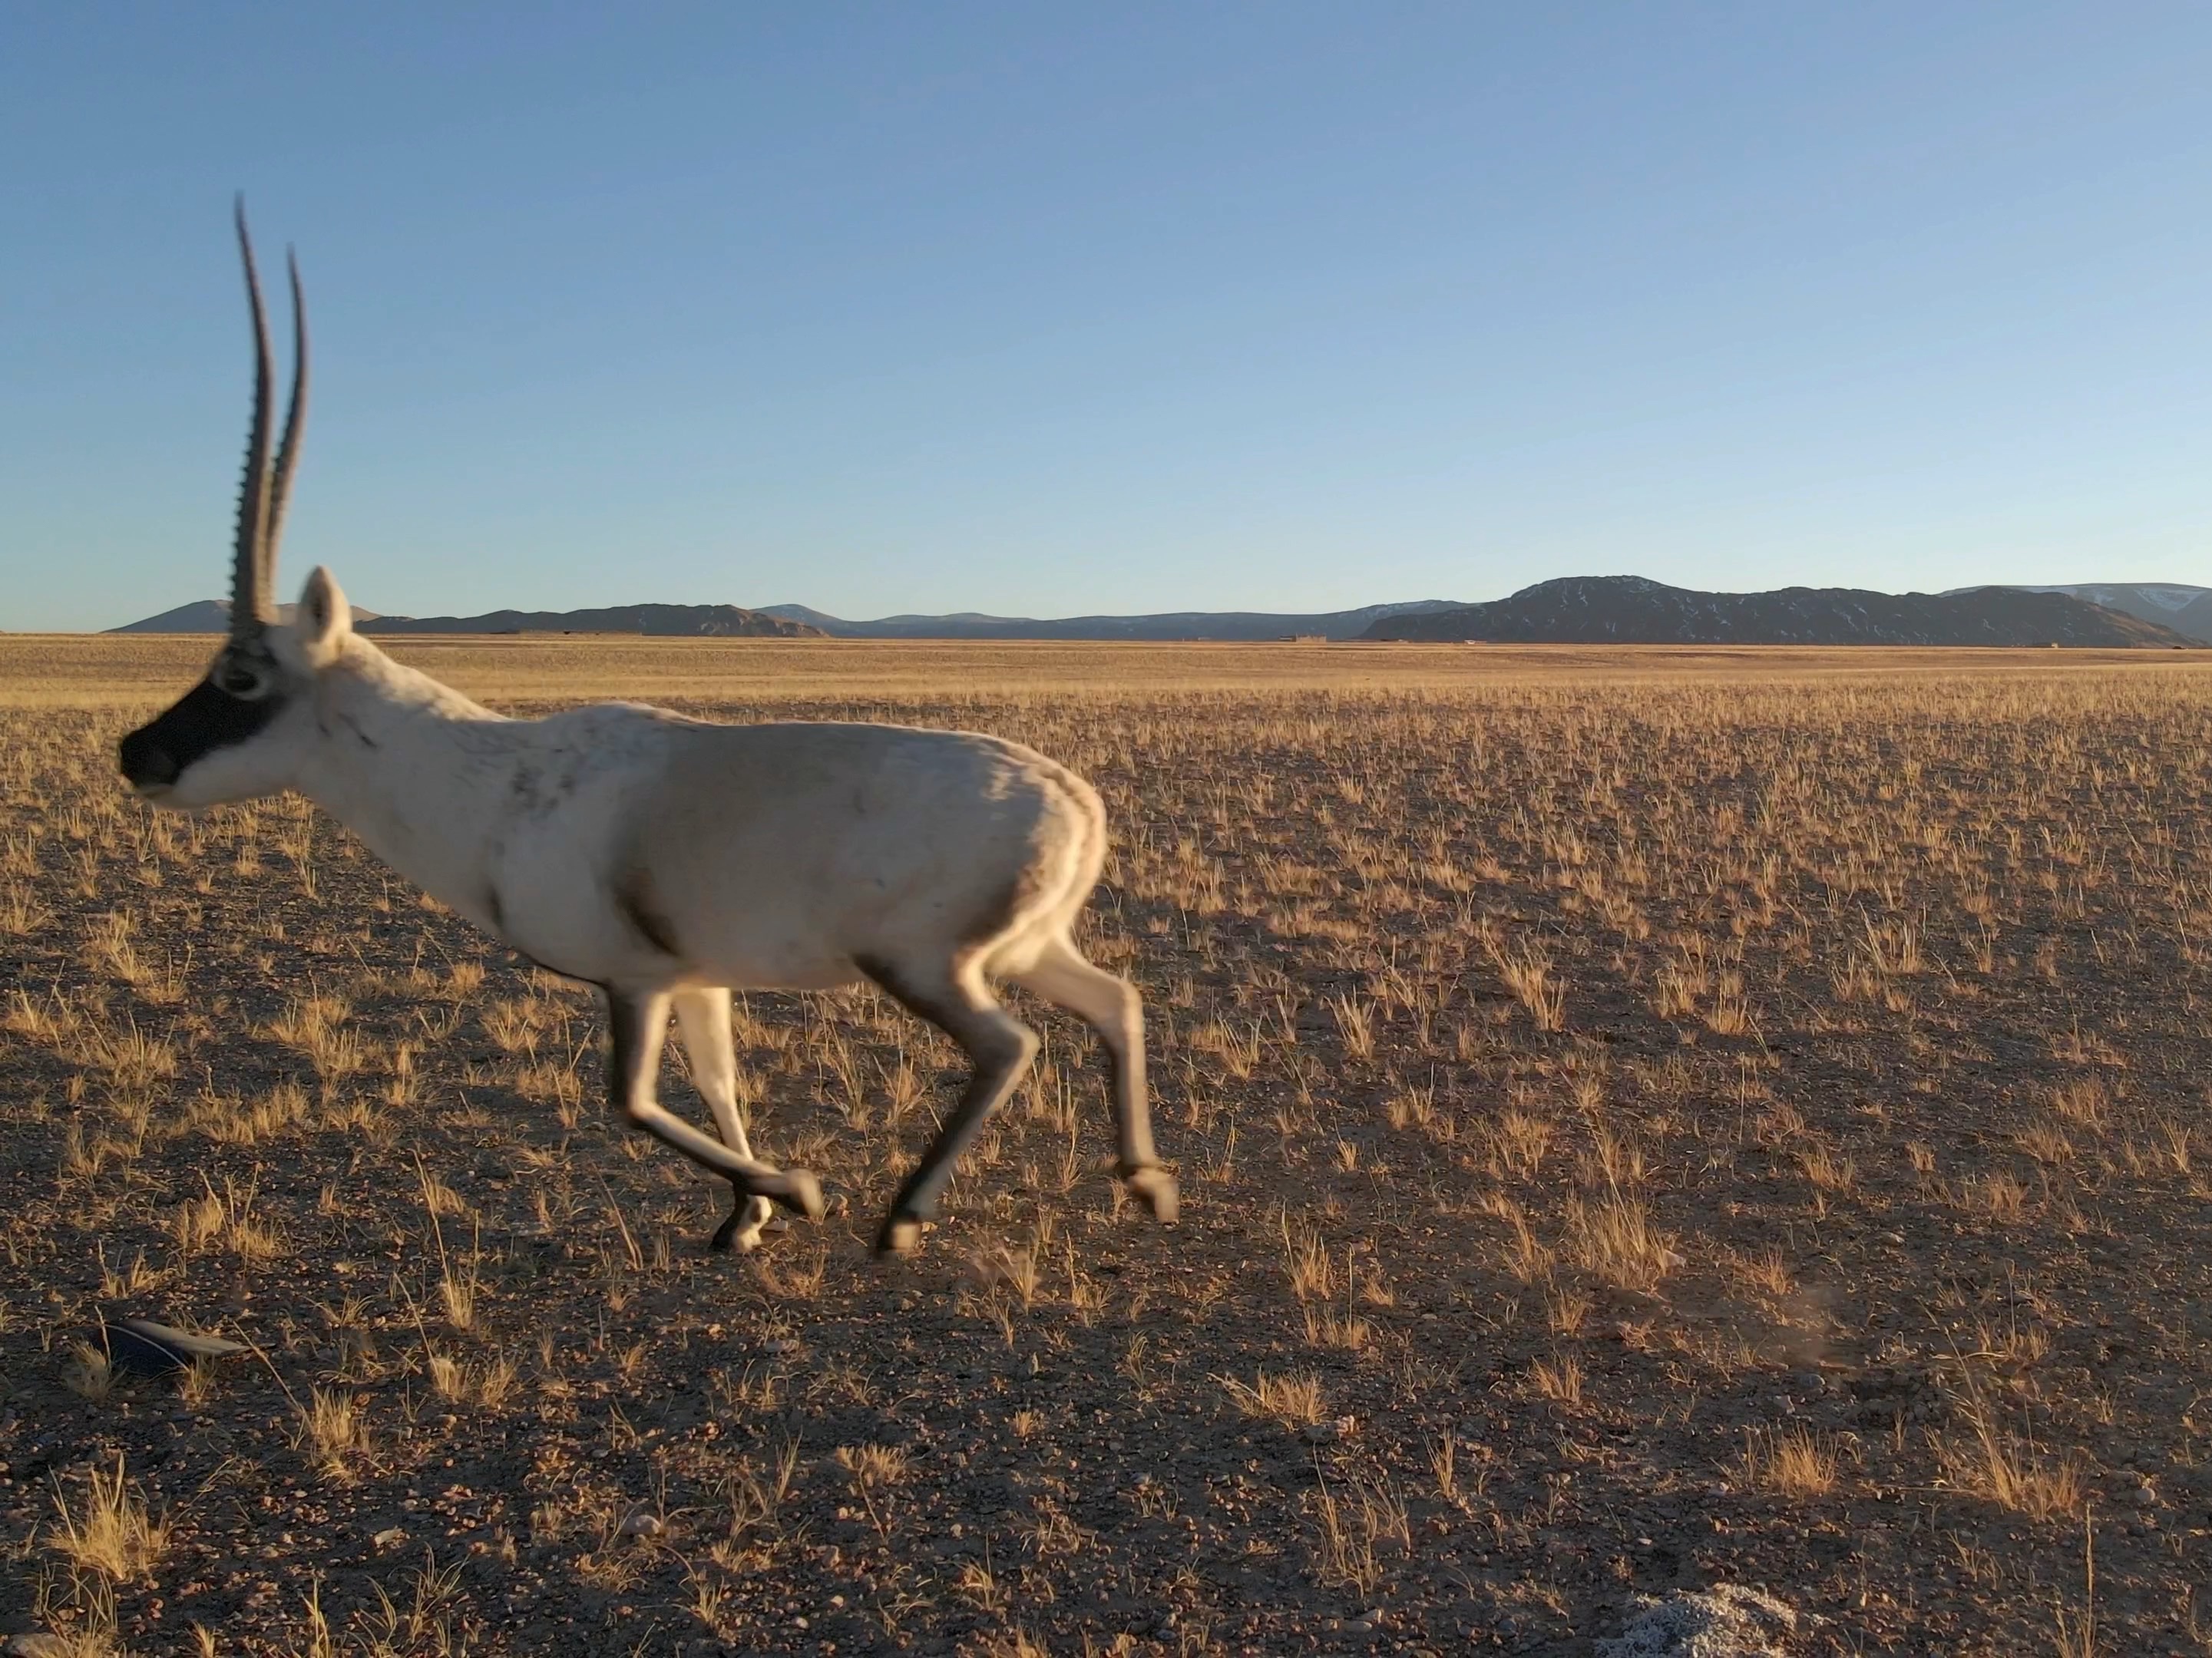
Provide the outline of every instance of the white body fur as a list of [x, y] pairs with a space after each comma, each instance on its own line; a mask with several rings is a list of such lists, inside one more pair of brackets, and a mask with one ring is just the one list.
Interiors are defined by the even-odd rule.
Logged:
[[[856, 954], [900, 959], [955, 943], [965, 930], [990, 925], [989, 949], [975, 964], [992, 976], [1019, 976], [1066, 932], [1097, 878], [1104, 853], [1103, 809], [1089, 784], [1036, 751], [991, 735], [865, 724], [714, 725], [635, 704], [603, 705], [524, 721], [494, 714], [349, 635], [336, 660], [316, 676], [312, 740], [299, 756], [295, 786], [351, 828], [383, 861], [488, 932], [556, 972], [595, 983], [823, 989], [857, 981]], [[657, 946], [631, 912], [641, 906], [670, 929], [673, 952]]]

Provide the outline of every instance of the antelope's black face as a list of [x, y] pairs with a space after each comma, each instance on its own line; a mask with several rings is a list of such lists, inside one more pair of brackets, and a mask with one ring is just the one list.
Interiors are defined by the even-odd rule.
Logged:
[[163, 714], [122, 738], [118, 755], [121, 772], [135, 791], [156, 804], [190, 807], [209, 805], [275, 792], [287, 786], [295, 767], [283, 717], [296, 701], [299, 685], [264, 640], [227, 644], [203, 679]]

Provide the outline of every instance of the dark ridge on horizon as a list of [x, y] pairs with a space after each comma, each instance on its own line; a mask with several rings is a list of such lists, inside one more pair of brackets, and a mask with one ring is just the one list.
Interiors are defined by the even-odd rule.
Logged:
[[[643, 604], [558, 611], [500, 610], [471, 616], [414, 617], [381, 614], [352, 607], [358, 631], [373, 635], [489, 635], [586, 633], [657, 637], [817, 637], [822, 630], [799, 622], [730, 604]], [[106, 632], [112, 633], [221, 633], [228, 627], [228, 604], [222, 600], [202, 600]], [[282, 606], [283, 620], [289, 620], [293, 606]]]
[[834, 636], [861, 638], [1184, 641], [1252, 641], [1304, 635], [1345, 641], [1359, 637], [1376, 621], [1390, 616], [1454, 608], [1454, 601], [1435, 599], [1370, 605], [1341, 611], [1303, 613], [1184, 611], [1127, 616], [1093, 615], [1060, 618], [1009, 617], [972, 612], [937, 615], [901, 615], [872, 620], [849, 620], [792, 604], [766, 607], [766, 613], [809, 623]]
[[2142, 583], [2003, 584], [2015, 591], [2063, 594], [2172, 629], [2201, 642], [2212, 643], [2212, 588], [2172, 582]]
[[[228, 630], [230, 607], [228, 600], [211, 598], [190, 603], [130, 623], [100, 631], [108, 634], [145, 633], [175, 634], [220, 634]], [[356, 625], [380, 619], [378, 613], [352, 604], [351, 610]], [[279, 620], [288, 624], [292, 619], [296, 605], [288, 602], [279, 605]]]
[[820, 630], [799, 622], [731, 604], [642, 604], [556, 611], [503, 610], [471, 616], [417, 617], [386, 616], [361, 629], [368, 634], [611, 634], [653, 637], [820, 637]]
[[1990, 586], [1948, 594], [1888, 594], [1858, 589], [1793, 587], [1753, 593], [1722, 593], [1677, 588], [1637, 576], [1565, 578], [1537, 584], [1499, 601], [1381, 619], [1364, 635], [1380, 641], [1519, 643], [1965, 647], [2191, 647], [2202, 642], [2166, 626], [2065, 594]]
[[[604, 633], [657, 637], [838, 637], [871, 639], [1252, 641], [1303, 636], [1334, 640], [1495, 640], [1500, 642], [2154, 646], [2212, 642], [2212, 590], [2179, 584], [2084, 584], [2069, 587], [1983, 586], [1932, 595], [1796, 587], [1750, 594], [1711, 593], [1669, 586], [1638, 576], [1560, 578], [1484, 604], [1426, 600], [1317, 613], [1194, 611], [1039, 619], [969, 612], [848, 620], [793, 604], [767, 606], [644, 604], [559, 611], [503, 610], [471, 616], [405, 617], [355, 609], [356, 625], [371, 635]], [[227, 627], [228, 605], [205, 599], [108, 631], [113, 633], [219, 633]]]

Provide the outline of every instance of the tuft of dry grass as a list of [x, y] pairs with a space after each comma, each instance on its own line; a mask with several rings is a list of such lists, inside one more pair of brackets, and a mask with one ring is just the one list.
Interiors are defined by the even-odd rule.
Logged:
[[1533, 1179], [1542, 1165], [1555, 1131], [1548, 1121], [1514, 1108], [1502, 1112], [1487, 1133], [1494, 1163], [1502, 1175], [1524, 1180]]
[[1286, 1214], [1280, 1221], [1284, 1262], [1294, 1297], [1300, 1302], [1331, 1300], [1338, 1291], [1339, 1281], [1335, 1264], [1322, 1237], [1316, 1231], [1293, 1228]]
[[1262, 1369], [1249, 1385], [1234, 1378], [1220, 1378], [1220, 1383], [1239, 1411], [1249, 1416], [1270, 1418], [1295, 1428], [1323, 1421], [1327, 1412], [1319, 1376], [1309, 1372], [1273, 1376]]
[[2081, 1512], [2093, 1491], [2087, 1465], [2077, 1453], [2052, 1454], [2003, 1431], [1990, 1403], [1977, 1392], [1965, 1405], [1966, 1433], [1936, 1436], [1933, 1448], [1943, 1478], [1952, 1487], [2008, 1510], [2045, 1520]]
[[1553, 1033], [1565, 1029], [1565, 986], [1552, 971], [1552, 958], [1539, 944], [1528, 939], [1508, 944], [1493, 937], [1485, 939], [1491, 961], [1508, 989], [1528, 1012], [1538, 1030]]
[[71, 1565], [116, 1582], [147, 1578], [168, 1549], [170, 1524], [152, 1513], [142, 1493], [128, 1479], [119, 1454], [112, 1468], [95, 1467], [88, 1475], [84, 1491], [74, 1506], [58, 1490], [55, 1495], [58, 1529], [49, 1533], [52, 1547]]
[[181, 1204], [172, 1215], [169, 1229], [181, 1252], [190, 1256], [220, 1246], [252, 1262], [270, 1260], [283, 1253], [284, 1244], [273, 1230], [254, 1215], [255, 1190], [251, 1184], [242, 1188], [226, 1175], [224, 1191], [219, 1194], [202, 1175], [203, 1195]]
[[1316, 1572], [1322, 1582], [1346, 1588], [1364, 1599], [1373, 1594], [1387, 1570], [1387, 1556], [1409, 1553], [1413, 1546], [1409, 1514], [1401, 1493], [1385, 1478], [1369, 1480], [1354, 1477], [1334, 1485], [1324, 1480], [1310, 1496], [1307, 1505], [1314, 1523]]
[[1570, 1352], [1533, 1362], [1528, 1373], [1531, 1389], [1538, 1396], [1571, 1409], [1580, 1407], [1583, 1400], [1584, 1377], [1580, 1362]]
[[369, 1450], [370, 1435], [362, 1399], [342, 1389], [315, 1388], [306, 1403], [295, 1403], [295, 1445], [307, 1455], [325, 1478], [340, 1481], [350, 1479]]
[[1684, 1263], [1671, 1236], [1656, 1227], [1644, 1202], [1614, 1190], [1593, 1199], [1571, 1196], [1567, 1206], [1566, 1253], [1572, 1262], [1612, 1286], [1634, 1293], [1652, 1294], [1668, 1274]]
[[1823, 1193], [1841, 1193], [1850, 1191], [1857, 1180], [1856, 1163], [1825, 1145], [1817, 1145], [1797, 1152], [1798, 1161], [1808, 1182]]
[[1811, 1499], [1832, 1495], [1837, 1485], [1840, 1455], [1834, 1438], [1818, 1435], [1800, 1424], [1779, 1430], [1755, 1430], [1749, 1436], [1738, 1470], [1747, 1486], [1789, 1499]]
[[839, 1467], [846, 1470], [856, 1485], [878, 1491], [903, 1483], [910, 1463], [907, 1453], [899, 1448], [872, 1442], [856, 1447], [838, 1447], [834, 1458]]

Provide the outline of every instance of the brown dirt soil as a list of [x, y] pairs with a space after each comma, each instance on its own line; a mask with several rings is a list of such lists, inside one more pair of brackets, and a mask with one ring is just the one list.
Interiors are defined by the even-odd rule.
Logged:
[[[85, 1653], [1590, 1652], [1651, 1596], [1736, 1582], [1790, 1603], [1803, 1653], [2193, 1653], [2212, 1649], [2194, 1602], [2212, 1540], [2209, 1365], [2212, 667], [2201, 654], [884, 645], [801, 641], [402, 641], [390, 648], [514, 713], [621, 693], [717, 717], [886, 718], [990, 728], [1037, 744], [1099, 784], [1117, 839], [1085, 944], [1146, 993], [1161, 1145], [1183, 1180], [1182, 1224], [1156, 1229], [1117, 1196], [1092, 1044], [1056, 1013], [1039, 1072], [978, 1146], [913, 1260], [879, 1266], [865, 1247], [892, 1184], [957, 1084], [948, 1047], [875, 993], [747, 997], [739, 1039], [763, 1155], [816, 1170], [844, 1205], [743, 1260], [703, 1252], [726, 1199], [681, 1159], [615, 1127], [599, 1098], [599, 1011], [418, 897], [297, 799], [178, 818], [137, 805], [113, 776], [113, 738], [198, 672], [208, 641], [0, 638], [0, 1627], [64, 1629]], [[79, 1346], [105, 1309], [242, 1336], [257, 1350], [178, 1379], [118, 1378]], [[670, 1103], [704, 1117], [672, 1060]]]

